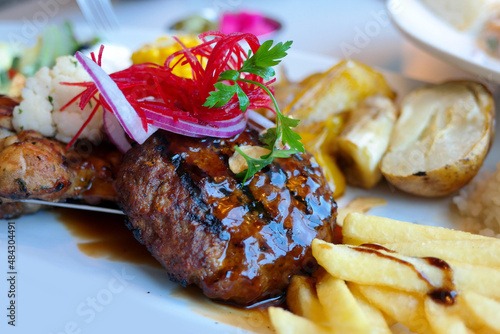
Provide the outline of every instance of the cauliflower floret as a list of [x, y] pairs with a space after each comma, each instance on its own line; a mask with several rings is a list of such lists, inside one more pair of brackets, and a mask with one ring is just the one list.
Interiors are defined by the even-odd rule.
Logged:
[[[69, 100], [83, 91], [83, 87], [61, 85], [60, 82], [82, 82], [92, 80], [88, 74], [74, 56], [64, 56], [58, 58], [55, 65], [52, 69], [42, 68], [31, 78], [27, 79], [26, 86], [22, 91], [22, 101], [19, 106], [15, 108], [13, 115], [13, 123], [16, 131], [33, 129], [48, 137], [54, 137], [59, 140], [67, 143], [75, 136], [83, 124], [88, 118], [94, 106], [91, 102], [81, 111], [76, 101], [62, 111], [60, 110]], [[99, 108], [96, 114], [80, 135], [81, 139], [85, 138], [95, 143], [99, 142], [102, 138], [102, 108]]]
[[49, 68], [41, 68], [33, 77], [27, 78], [25, 86], [22, 90], [23, 101], [14, 110], [12, 123], [16, 131], [29, 130], [35, 130], [47, 137], [53, 137], [57, 131], [52, 116], [52, 106], [48, 98], [51, 90], [51, 83], [52, 79]]

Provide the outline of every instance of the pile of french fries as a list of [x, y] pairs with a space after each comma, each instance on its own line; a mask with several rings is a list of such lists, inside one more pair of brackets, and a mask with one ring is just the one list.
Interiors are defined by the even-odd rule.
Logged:
[[[438, 227], [425, 226], [357, 213], [348, 213], [342, 226], [343, 244], [336, 245], [315, 239], [312, 244], [313, 254], [322, 268], [312, 277], [294, 276], [287, 293], [287, 305], [289, 310], [273, 307], [269, 311], [272, 323], [278, 333], [391, 333], [402, 324], [412, 333], [485, 333], [500, 333], [500, 239], [491, 238]], [[448, 298], [446, 303], [431, 297], [431, 292], [445, 287], [451, 276], [454, 298]], [[446, 271], [430, 264], [426, 257], [440, 258], [451, 269]], [[388, 249], [379, 248], [376, 252], [359, 250], [372, 249], [362, 244], [378, 244]]]

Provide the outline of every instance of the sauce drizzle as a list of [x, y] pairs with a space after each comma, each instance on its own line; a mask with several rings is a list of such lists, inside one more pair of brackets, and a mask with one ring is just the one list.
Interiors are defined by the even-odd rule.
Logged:
[[420, 258], [428, 263], [428, 264], [441, 270], [443, 274], [442, 286], [436, 287], [425, 274], [420, 271], [411, 263], [397, 258], [388, 254], [381, 253], [381, 251], [388, 253], [395, 253], [395, 252], [378, 244], [367, 243], [360, 246], [350, 247], [356, 251], [374, 254], [383, 258], [389, 259], [410, 267], [418, 276], [421, 279], [426, 282], [430, 289], [427, 295], [433, 299], [437, 303], [450, 306], [455, 304], [457, 296], [455, 285], [453, 281], [453, 270], [447, 262], [441, 259], [433, 257], [425, 257]]
[[145, 246], [141, 244], [133, 237], [133, 233], [124, 224], [124, 216], [118, 215], [86, 211], [78, 211], [66, 209], [55, 209], [58, 219], [74, 237], [78, 238], [77, 245], [78, 249], [84, 254], [93, 258], [104, 258], [111, 261], [129, 262], [129, 263], [150, 265], [156, 267], [162, 267], [157, 261], [149, 252]]

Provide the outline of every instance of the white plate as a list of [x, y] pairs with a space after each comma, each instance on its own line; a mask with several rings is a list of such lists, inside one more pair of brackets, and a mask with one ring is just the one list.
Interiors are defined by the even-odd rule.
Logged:
[[[7, 325], [6, 311], [8, 286], [6, 281], [7, 265], [7, 221], [0, 221], [0, 266], [1, 270], [0, 289], [0, 333], [94, 333], [247, 333], [243, 329], [220, 323], [230, 321], [243, 328], [261, 331], [266, 323], [257, 314], [253, 318], [229, 317], [223, 313], [233, 311], [221, 308], [214, 314], [214, 308], [201, 301], [193, 301], [189, 298], [177, 296], [179, 289], [177, 285], [169, 281], [165, 272], [161, 269], [149, 266], [91, 258], [83, 254], [77, 247], [78, 241], [52, 212], [41, 212], [16, 219], [17, 270], [16, 303], [17, 309], [16, 328]], [[454, 226], [449, 214], [451, 198], [423, 199], [404, 194], [383, 183], [371, 191], [348, 188], [346, 194], [339, 202], [340, 207], [356, 196], [372, 196], [384, 198], [388, 204], [371, 210], [373, 214], [425, 224], [450, 227]], [[328, 69], [336, 62], [332, 59], [292, 51], [284, 62], [292, 79], [298, 80], [311, 73]], [[422, 83], [387, 73], [387, 77], [400, 96]], [[151, 40], [155, 34], [131, 30], [122, 32], [127, 36], [121, 41], [133, 40], [136, 45]], [[485, 164], [491, 170], [500, 158], [498, 138]], [[5, 36], [0, 25], [0, 36]], [[208, 317], [200, 314], [213, 313]], [[79, 212], [75, 211], [73, 215], [78, 216]]]
[[442, 60], [453, 64], [475, 75], [480, 79], [500, 83], [500, 61], [489, 56], [478, 46], [474, 34], [460, 31], [454, 28], [439, 18], [429, 10], [418, 0], [387, 0], [387, 7], [393, 22], [406, 37], [424, 50], [436, 56]]

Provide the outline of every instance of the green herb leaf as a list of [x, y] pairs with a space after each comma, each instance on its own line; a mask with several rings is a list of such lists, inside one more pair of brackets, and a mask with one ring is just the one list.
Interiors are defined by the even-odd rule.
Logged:
[[219, 81], [223, 80], [227, 80], [236, 81], [239, 77], [240, 73], [238, 71], [234, 70], [227, 70], [223, 72], [222, 72], [219, 77], [218, 79]]
[[287, 56], [286, 52], [291, 46], [293, 42], [289, 41], [283, 44], [282, 42], [277, 43], [274, 47], [270, 49], [274, 41], [270, 40], [265, 42], [261, 46], [253, 56], [256, 66], [268, 67], [278, 65], [281, 61], [281, 59]]
[[268, 154], [267, 156], [262, 156], [260, 159], [251, 157], [244, 153], [239, 147], [235, 146], [235, 150], [244, 157], [249, 167], [243, 172], [237, 174], [237, 177], [243, 179], [242, 183], [244, 184], [246, 181], [256, 173], [268, 165], [272, 162], [274, 158]]
[[236, 93], [239, 101], [240, 107], [240, 109], [245, 113], [250, 103], [249, 100], [248, 96], [246, 94], [238, 84], [233, 85], [236, 87]]
[[273, 40], [268, 40], [261, 45], [255, 54], [251, 55], [251, 51], [249, 54], [249, 58], [245, 60], [242, 67], [239, 71], [241, 73], [251, 73], [259, 76], [268, 81], [275, 73], [271, 67], [279, 64], [283, 58], [287, 55], [286, 51], [291, 47], [292, 41], [289, 41], [285, 43], [278, 43], [272, 48]]
[[[241, 74], [246, 73], [254, 74], [266, 80], [268, 80], [276, 74], [272, 67], [280, 63], [282, 58], [287, 55], [286, 51], [290, 48], [292, 41], [284, 43], [278, 43], [272, 48], [273, 41], [266, 41], [259, 48], [255, 54], [250, 51], [247, 58], [239, 70], [228, 70], [221, 73], [218, 79], [219, 82], [214, 85], [217, 90], [210, 92], [204, 105], [211, 108], [223, 106], [228, 103], [235, 94], [237, 95], [241, 109], [244, 113], [249, 105], [249, 101], [248, 97], [238, 84], [238, 82], [244, 82], [253, 84], [258, 86], [266, 92], [272, 99], [277, 115], [277, 127], [268, 129], [261, 139], [270, 153], [259, 158], [253, 158], [244, 153], [239, 147], [235, 147], [235, 150], [244, 157], [247, 163], [248, 167], [245, 171], [238, 174], [237, 177], [243, 178], [243, 184], [252, 176], [263, 168], [271, 164], [274, 158], [287, 158], [294, 154], [305, 151], [303, 144], [300, 142], [301, 136], [291, 129], [295, 127], [299, 124], [299, 120], [293, 119], [282, 114], [278, 106], [275, 98], [267, 86], [255, 81], [247, 79], [241, 77]], [[233, 85], [229, 85], [221, 82], [233, 81]]]
[[260, 140], [265, 144], [267, 144], [264, 147], [270, 150], [273, 150], [275, 143], [276, 142], [278, 138], [277, 133], [277, 129], [278, 128], [274, 127], [272, 128], [267, 129], [267, 131], [261, 136]]
[[218, 82], [214, 86], [217, 90], [209, 93], [206, 102], [202, 105], [211, 108], [216, 107], [220, 107], [228, 103], [231, 99], [237, 92], [237, 85], [228, 85]]
[[301, 136], [290, 128], [297, 127], [300, 121], [283, 115], [278, 116], [281, 123], [282, 129], [282, 142], [289, 145], [291, 147], [295, 148], [301, 152], [305, 152], [304, 145], [300, 142]]

